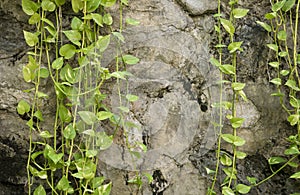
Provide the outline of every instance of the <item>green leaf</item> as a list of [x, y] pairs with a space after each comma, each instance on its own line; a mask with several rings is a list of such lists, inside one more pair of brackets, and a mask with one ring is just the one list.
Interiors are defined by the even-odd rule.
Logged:
[[118, 109], [119, 109], [123, 112], [128, 113], [130, 111], [128, 107], [122, 106], [118, 107]]
[[71, 121], [72, 120], [72, 116], [70, 111], [63, 105], [61, 104], [59, 107], [58, 114], [59, 112], [59, 118], [60, 118], [62, 122], [66, 122], [67, 123]]
[[277, 13], [276, 12], [273, 12], [265, 14], [265, 18], [269, 20], [274, 19], [276, 17]]
[[274, 68], [279, 68], [279, 64], [280, 66], [279, 62], [275, 61], [273, 62], [269, 62], [268, 64]]
[[91, 13], [92, 18], [95, 23], [101, 27], [103, 27], [103, 20], [102, 15], [93, 13]]
[[32, 25], [33, 24], [37, 24], [40, 20], [40, 15], [37, 13], [35, 13], [29, 18], [28, 23]]
[[55, 3], [51, 2], [53, 1], [47, 0], [43, 0], [41, 4], [43, 10], [46, 11], [53, 12], [54, 11], [56, 7]]
[[235, 75], [235, 70], [234, 66], [227, 64], [223, 65], [222, 65], [217, 68], [221, 69], [219, 70], [225, 74], [230, 74]]
[[93, 12], [97, 9], [98, 9], [101, 2], [102, 1], [104, 0], [90, 0], [88, 1], [87, 2], [87, 12], [89, 13]]
[[205, 166], [206, 173], [209, 175], [211, 175], [215, 173], [215, 170], [212, 170], [206, 167]]
[[100, 50], [100, 52], [102, 52], [106, 50], [110, 42], [110, 35], [105, 35], [107, 36], [100, 36], [98, 37], [98, 41], [96, 43], [96, 48]]
[[291, 126], [292, 126], [296, 125], [299, 121], [299, 115], [297, 114], [293, 114], [295, 115], [291, 115], [288, 117], [288, 121], [289, 121]]
[[298, 99], [297, 100], [294, 96], [290, 96], [290, 101], [289, 102], [291, 106], [295, 108], [299, 108], [300, 107], [300, 103]]
[[300, 172], [297, 172], [292, 175], [289, 177], [292, 178], [299, 179], [300, 177]]
[[35, 14], [39, 7], [38, 4], [33, 1], [29, 0], [22, 0], [22, 8], [24, 12], [28, 15], [32, 15]]
[[77, 13], [81, 10], [82, 10], [84, 6], [84, 2], [81, 0], [72, 0], [72, 8], [75, 13]]
[[124, 62], [125, 63], [131, 65], [137, 64], [139, 62], [139, 58], [136, 57], [131, 55], [123, 55], [122, 58]]
[[59, 51], [60, 55], [66, 58], [66, 59], [70, 59], [71, 58], [75, 55], [76, 51], [76, 47], [74, 45], [68, 44], [66, 44], [62, 46]]
[[55, 2], [57, 6], [61, 6], [64, 5], [66, 0], [55, 0]]
[[287, 86], [296, 91], [300, 91], [300, 89], [295, 85], [297, 85], [295, 81], [293, 80], [289, 80], [284, 84]]
[[93, 129], [90, 129], [83, 131], [82, 134], [88, 135], [92, 137], [95, 137], [95, 131]]
[[285, 155], [295, 155], [300, 153], [298, 147], [298, 146], [293, 144], [293, 145], [290, 146], [290, 148], [286, 149], [284, 152]]
[[74, 17], [71, 22], [71, 28], [74, 30], [82, 30], [83, 23], [78, 17]]
[[98, 120], [103, 120], [111, 118], [113, 115], [113, 113], [105, 111], [101, 111], [97, 113]]
[[90, 125], [94, 124], [97, 120], [98, 119], [96, 115], [92, 112], [88, 111], [79, 111], [78, 113], [81, 118], [86, 124]]
[[232, 159], [225, 154], [223, 154], [220, 159], [220, 163], [221, 161], [222, 165], [227, 166], [231, 166], [232, 164]]
[[63, 136], [67, 139], [71, 140], [75, 138], [76, 136], [76, 131], [73, 127], [73, 124], [70, 124], [66, 126], [63, 132]]
[[222, 189], [222, 195], [235, 195], [234, 191], [230, 188], [226, 186], [223, 186]]
[[278, 32], [277, 36], [278, 40], [285, 41], [287, 37], [287, 35], [285, 31], [283, 30], [282, 30]]
[[68, 39], [69, 40], [74, 44], [78, 46], [81, 46], [81, 43], [79, 42], [81, 39], [81, 33], [77, 30], [70, 30], [66, 31], [63, 31], [63, 32], [66, 36]]
[[246, 153], [239, 151], [236, 152], [236, 157], [239, 159], [243, 159], [248, 155]]
[[285, 163], [286, 161], [286, 159], [281, 157], [272, 157], [268, 159], [268, 163], [271, 165]]
[[242, 194], [247, 194], [251, 189], [251, 187], [243, 184], [238, 184], [235, 188], [237, 191], [238, 192]]
[[87, 150], [86, 152], [86, 156], [89, 158], [91, 158], [97, 156], [98, 151], [96, 150]]
[[28, 113], [30, 110], [30, 105], [24, 100], [20, 100], [17, 106], [17, 110], [18, 114], [23, 115], [26, 113]]
[[43, 186], [41, 184], [35, 189], [33, 194], [36, 195], [46, 195], [46, 192]]
[[36, 34], [29, 32], [28, 32], [24, 30], [23, 31], [25, 40], [27, 44], [31, 47], [35, 46], [39, 41], [38, 36]]
[[221, 66], [220, 62], [218, 61], [220, 60], [218, 60], [213, 57], [210, 58], [210, 63], [215, 66], [217, 67]]
[[132, 18], [126, 18], [126, 22], [127, 24], [135, 26], [140, 24], [141, 23], [137, 20]]
[[247, 179], [251, 185], [255, 185], [257, 181], [257, 178], [253, 177], [251, 177], [247, 176]]
[[243, 100], [247, 102], [248, 100], [246, 95], [244, 91], [242, 90], [238, 91], [237, 90], [237, 94], [242, 97]]
[[249, 9], [235, 8], [237, 9], [233, 9], [232, 13], [233, 13], [234, 18], [241, 18], [245, 16], [246, 16], [249, 11]]
[[105, 150], [107, 149], [112, 145], [113, 141], [113, 136], [109, 136], [104, 132], [97, 132], [96, 139], [96, 146], [100, 147], [100, 150]]
[[231, 85], [233, 90], [237, 91], [242, 90], [245, 86], [247, 84], [243, 83], [236, 82], [232, 83], [232, 85]]
[[126, 97], [127, 100], [131, 102], [137, 101], [139, 98], [138, 96], [130, 94], [127, 94]]
[[286, 12], [292, 9], [295, 4], [296, 0], [287, 0], [283, 7], [282, 6], [282, 10]]
[[48, 157], [52, 160], [54, 164], [56, 164], [61, 160], [64, 155], [63, 153], [56, 154], [54, 151], [55, 150], [50, 150], [48, 154]]
[[49, 77], [49, 73], [48, 69], [43, 67], [44, 68], [40, 68], [40, 77], [43, 78], [48, 78]]
[[277, 54], [281, 57], [285, 57], [289, 54], [287, 52], [283, 51], [282, 51]]
[[112, 32], [113, 35], [119, 39], [117, 40], [119, 40], [124, 43], [125, 43], [125, 38], [124, 37], [121, 33], [117, 32]]
[[231, 21], [221, 18], [220, 21], [224, 29], [231, 35], [233, 35], [235, 32], [235, 28], [231, 22]]
[[288, 162], [288, 165], [294, 168], [298, 168], [299, 164], [296, 162]]
[[271, 26], [266, 23], [258, 21], [256, 21], [257, 23], [258, 24], [266, 30], [266, 31], [271, 32], [272, 30]]
[[116, 0], [102, 0], [101, 3], [101, 5], [105, 7], [109, 7], [113, 6], [116, 2]]
[[111, 14], [108, 13], [104, 15], [103, 18], [103, 23], [107, 25], [111, 25], [113, 23], [113, 19], [111, 15]]
[[237, 51], [238, 50], [243, 51], [241, 47], [241, 46], [243, 42], [233, 42], [229, 44], [228, 49], [230, 52], [231, 53], [233, 53]]
[[270, 81], [270, 82], [276, 85], [281, 85], [281, 79], [279, 78], [275, 78]]
[[267, 45], [270, 49], [275, 51], [278, 52], [278, 45], [274, 44], [267, 44]]
[[234, 117], [230, 119], [231, 124], [233, 128], [237, 128], [241, 127], [241, 126], [245, 119], [243, 118]]
[[58, 70], [62, 68], [64, 60], [63, 61], [63, 57], [58, 57], [60, 58], [55, 59], [52, 64], [52, 68]]
[[69, 186], [69, 182], [70, 183], [66, 177], [67, 176], [62, 176], [62, 177], [57, 184], [56, 189], [63, 191], [64, 191], [68, 190]]
[[50, 134], [50, 132], [46, 130], [47, 131], [42, 131], [39, 135], [43, 138], [49, 139], [47, 138], [52, 138], [53, 136], [54, 135]]
[[284, 5], [286, 2], [286, 0], [281, 0], [283, 1], [280, 1], [276, 3], [272, 6], [272, 11], [275, 12], [279, 11]]

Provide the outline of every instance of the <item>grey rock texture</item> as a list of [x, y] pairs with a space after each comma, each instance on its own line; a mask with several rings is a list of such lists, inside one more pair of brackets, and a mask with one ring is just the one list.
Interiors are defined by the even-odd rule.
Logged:
[[[140, 20], [141, 24], [135, 27], [125, 26], [124, 35], [127, 42], [122, 51], [135, 55], [141, 59], [139, 63], [127, 69], [135, 75], [129, 81], [128, 91], [139, 96], [139, 100], [132, 105], [128, 119], [135, 124], [140, 125], [142, 129], [132, 129], [129, 133], [130, 141], [140, 141], [147, 145], [149, 151], [133, 164], [128, 151], [119, 143], [115, 142], [112, 147], [100, 154], [99, 172], [113, 181], [112, 195], [141, 194], [148, 195], [160, 192], [165, 195], [204, 194], [209, 181], [206, 176], [205, 167], [213, 168], [215, 161], [214, 151], [217, 133], [212, 123], [218, 120], [218, 112], [211, 107], [212, 103], [218, 101], [219, 93], [217, 82], [219, 80], [218, 71], [208, 63], [210, 57], [214, 52], [215, 36], [213, 31], [214, 19], [212, 15], [217, 7], [216, 1], [182, 0], [140, 0], [130, 2], [130, 6], [124, 10], [125, 16]], [[247, 144], [241, 149], [249, 154], [245, 161], [241, 162], [238, 167], [242, 174], [240, 180], [246, 183], [246, 177], [251, 171], [258, 179], [262, 179], [270, 174], [266, 159], [271, 155], [280, 155], [283, 149], [279, 145], [283, 141], [283, 136], [294, 130], [285, 123], [285, 117], [277, 100], [269, 95], [275, 90], [268, 82], [268, 71], [265, 66], [269, 56], [268, 51], [262, 44], [267, 40], [267, 34], [254, 22], [262, 18], [269, 1], [240, 1], [241, 6], [250, 9], [249, 16], [238, 23], [237, 38], [244, 41], [244, 51], [240, 59], [239, 77], [247, 84], [245, 90], [250, 102], [238, 104], [239, 112], [246, 120], [239, 134], [247, 140]], [[20, 99], [30, 100], [30, 96], [22, 91], [31, 87], [22, 79], [22, 66], [26, 64], [25, 54], [27, 49], [21, 30], [31, 28], [25, 24], [27, 18], [22, 12], [19, 0], [1, 0], [0, 6], [0, 153], [0, 194], [23, 194], [26, 183], [26, 165], [28, 145], [28, 129], [25, 124], [26, 120], [16, 114], [16, 105]], [[287, 178], [290, 172], [287, 170], [260, 187], [252, 190], [250, 194], [278, 194], [278, 190], [287, 195], [298, 188], [292, 180], [280, 181], [281, 177]], [[139, 193], [135, 186], [125, 183], [134, 176], [136, 169], [152, 174], [155, 180], [149, 186], [146, 180]], [[54, 104], [50, 99], [44, 103], [46, 110], [45, 116], [49, 118], [45, 126], [51, 126]], [[113, 108], [118, 104], [116, 86], [108, 86], [110, 103]], [[114, 53], [107, 51], [102, 63], [109, 67]], [[51, 89], [46, 80], [42, 86], [43, 90]], [[231, 94], [227, 86], [225, 98], [230, 98]], [[222, 148], [230, 153], [230, 148], [226, 146]], [[227, 123], [223, 129], [230, 131]], [[225, 2], [223, 6], [226, 12]]]

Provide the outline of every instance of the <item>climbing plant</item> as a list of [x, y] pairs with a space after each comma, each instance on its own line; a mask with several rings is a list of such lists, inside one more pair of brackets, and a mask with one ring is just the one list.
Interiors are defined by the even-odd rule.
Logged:
[[[134, 56], [123, 53], [120, 46], [126, 42], [122, 34], [123, 26], [122, 9], [128, 5], [128, 0], [22, 0], [22, 9], [29, 17], [28, 23], [34, 27], [35, 31], [24, 31], [24, 37], [27, 44], [31, 49], [28, 53], [28, 62], [23, 68], [23, 76], [25, 81], [32, 84], [32, 88], [26, 90], [32, 97], [32, 101], [21, 100], [18, 104], [17, 113], [28, 118], [29, 136], [29, 149], [27, 166], [28, 184], [28, 194], [42, 195], [49, 191], [53, 194], [110, 194], [112, 183], [97, 172], [98, 157], [99, 151], [109, 148], [117, 131], [121, 129], [125, 139], [125, 145], [133, 156], [139, 156], [136, 148], [141, 148], [146, 152], [146, 146], [141, 143], [129, 143], [126, 131], [134, 125], [124, 119], [129, 110], [130, 102], [136, 101], [138, 97], [132, 94], [121, 92], [120, 87], [122, 82], [126, 82], [131, 75], [126, 69], [126, 65], [132, 65], [138, 63], [139, 59]], [[108, 82], [115, 82], [118, 87], [119, 100], [118, 112], [113, 112], [107, 102], [107, 96], [103, 89], [103, 85]], [[111, 60], [116, 64], [111, 68], [102, 65], [103, 56], [112, 41], [117, 43], [114, 49], [115, 53]], [[55, 115], [54, 120], [45, 117], [46, 110], [45, 103], [50, 100], [51, 92], [55, 92]], [[119, 6], [119, 24], [115, 24], [111, 12], [111, 8]], [[114, 127], [114, 134], [108, 134], [103, 128], [104, 121]], [[126, 18], [127, 25], [136, 25], [140, 22], [130, 18]], [[41, 86], [45, 79], [53, 89], [49, 91]], [[43, 124], [47, 120], [53, 123], [51, 129]], [[63, 14], [68, 9], [68, 15]], [[69, 14], [71, 8], [73, 13]]]
[[[246, 153], [239, 151], [237, 148], [245, 144], [245, 139], [237, 135], [239, 128], [242, 126], [244, 119], [237, 115], [237, 108], [236, 106], [239, 101], [247, 101], [247, 98], [243, 90], [246, 84], [238, 81], [237, 72], [237, 57], [238, 53], [244, 51], [241, 47], [243, 42], [239, 42], [235, 41], [235, 21], [246, 16], [249, 10], [237, 7], [238, 0], [229, 0], [230, 12], [227, 20], [221, 12], [221, 1], [218, 1], [218, 12], [215, 16], [217, 20], [217, 25], [215, 25], [215, 30], [218, 35], [219, 43], [215, 46], [218, 51], [218, 58], [212, 57], [210, 60], [211, 64], [217, 67], [220, 72], [220, 101], [212, 106], [219, 108], [219, 117], [220, 119], [216, 125], [219, 129], [218, 134], [218, 146], [216, 154], [217, 161], [215, 170], [207, 169], [209, 173], [214, 173], [214, 175], [211, 187], [208, 189], [207, 194], [216, 194], [214, 189], [219, 173], [220, 165], [223, 166], [222, 170], [225, 175], [222, 185], [222, 194], [228, 195], [236, 192], [244, 194], [249, 192], [251, 188], [250, 186], [243, 184], [237, 184], [237, 171], [236, 167], [237, 159], [243, 159], [246, 157]], [[232, 133], [223, 133], [223, 128], [224, 124], [223, 119], [223, 114], [224, 110], [229, 111], [226, 117], [229, 121], [232, 129]], [[232, 92], [232, 101], [227, 101], [223, 100], [223, 85], [230, 85]], [[231, 145], [232, 150], [232, 154], [221, 150], [221, 146], [222, 140]], [[230, 62], [226, 64], [223, 63], [224, 54], [225, 52], [229, 54], [230, 58]], [[226, 34], [229, 38], [229, 45], [224, 45], [223, 30], [225, 30]]]

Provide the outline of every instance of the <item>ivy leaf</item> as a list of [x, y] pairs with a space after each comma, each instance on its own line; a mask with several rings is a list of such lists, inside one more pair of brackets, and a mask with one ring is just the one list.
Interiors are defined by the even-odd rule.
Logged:
[[77, 13], [81, 10], [82, 10], [84, 5], [82, 0], [72, 0], [72, 8], [75, 13]]
[[246, 16], [249, 11], [249, 9], [248, 9], [237, 8], [233, 10], [233, 14], [234, 18], [241, 18], [245, 16]]
[[244, 89], [244, 88], [246, 84], [245, 83], [233, 82], [235, 83], [231, 83], [233, 84], [231, 85], [233, 90], [238, 91]]
[[71, 22], [71, 28], [74, 30], [82, 30], [82, 27], [83, 23], [79, 18], [75, 17], [74, 17]]
[[53, 151], [55, 150], [50, 150], [48, 153], [48, 157], [52, 160], [54, 164], [57, 164], [62, 158], [64, 154], [62, 153], [57, 154]]
[[223, 65], [222, 65], [218, 67], [221, 71], [222, 72], [225, 74], [230, 74], [235, 75], [235, 70], [234, 66], [227, 64]]
[[37, 35], [33, 33], [25, 31], [24, 29], [23, 31], [25, 40], [27, 44], [31, 47], [35, 46], [38, 42], [39, 40]]
[[122, 58], [124, 62], [125, 63], [131, 65], [137, 64], [139, 62], [139, 58], [136, 57], [131, 55], [123, 55]]
[[104, 15], [103, 18], [103, 23], [107, 25], [111, 25], [113, 23], [113, 19], [111, 15], [111, 14], [108, 13]]
[[79, 111], [78, 113], [81, 118], [86, 124], [90, 125], [94, 124], [97, 120], [98, 119], [96, 115], [92, 112], [88, 111]]
[[268, 20], [274, 19], [276, 17], [277, 13], [276, 12], [273, 12], [265, 14], [265, 18]]
[[33, 194], [36, 195], [46, 195], [46, 192], [43, 186], [41, 185], [40, 185], [35, 189]]
[[266, 30], [266, 31], [271, 32], [272, 30], [271, 26], [266, 23], [260, 21], [256, 21], [257, 23], [258, 24]]
[[283, 6], [282, 9], [284, 12], [287, 12], [292, 9], [292, 8], [295, 4], [296, 0], [287, 0]]
[[243, 184], [239, 184], [235, 187], [238, 192], [242, 194], [247, 194], [251, 189], [251, 187]]
[[278, 52], [278, 46], [275, 44], [267, 44], [267, 45], [270, 49], [275, 51]]
[[230, 119], [231, 124], [233, 128], [237, 128], [241, 127], [241, 126], [245, 119], [243, 118], [234, 117]]
[[62, 122], [70, 122], [72, 119], [72, 117], [71, 113], [65, 106], [61, 104], [59, 107], [58, 114], [59, 112], [59, 118], [60, 118]]
[[66, 177], [67, 176], [63, 176], [59, 181], [56, 187], [58, 190], [64, 191], [68, 190], [69, 186], [69, 182], [70, 183]]
[[268, 159], [268, 163], [271, 165], [280, 164], [286, 162], [286, 159], [281, 157], [272, 157]]
[[290, 148], [286, 149], [284, 152], [285, 155], [295, 155], [300, 153], [298, 148], [297, 145], [294, 145], [290, 146]]
[[291, 88], [296, 91], [300, 91], [300, 89], [295, 85], [297, 85], [295, 81], [296, 80], [289, 80], [284, 84], [287, 86]]
[[228, 49], [230, 52], [231, 53], [233, 53], [237, 51], [238, 50], [243, 51], [241, 47], [241, 46], [243, 42], [233, 42], [229, 44]]
[[37, 13], [35, 13], [29, 18], [28, 23], [31, 24], [35, 24], [39, 22], [40, 20], [40, 15]]
[[55, 59], [52, 64], [52, 68], [58, 70], [62, 68], [64, 60], [63, 61], [63, 57], [58, 57], [60, 58]]
[[289, 121], [291, 126], [292, 126], [296, 125], [299, 121], [299, 115], [297, 114], [293, 114], [295, 115], [291, 115], [288, 117], [288, 121]]
[[76, 136], [76, 130], [74, 129], [72, 124], [68, 124], [70, 125], [66, 126], [63, 132], [63, 136], [67, 139], [71, 140], [75, 138]]
[[75, 30], [69, 30], [67, 31], [63, 31], [63, 32], [66, 36], [68, 39], [69, 40], [74, 44], [78, 46], [80, 46], [81, 45], [79, 41], [81, 40], [81, 33], [79, 31]]
[[246, 153], [239, 151], [236, 152], [236, 157], [239, 159], [243, 159], [248, 155]]
[[270, 82], [276, 85], [281, 85], [281, 78], [275, 78], [270, 81]]
[[24, 12], [28, 15], [33, 15], [39, 8], [38, 4], [31, 0], [22, 0], [22, 8]]
[[44, 68], [40, 68], [40, 77], [43, 78], [48, 78], [49, 77], [49, 73], [48, 69], [43, 67]]
[[51, 2], [53, 1], [47, 0], [43, 0], [41, 4], [43, 10], [46, 11], [53, 12], [54, 11], [56, 7], [55, 3]]
[[103, 27], [103, 20], [102, 15], [93, 13], [91, 13], [92, 18], [95, 23], [101, 27]]
[[232, 159], [225, 154], [223, 154], [220, 159], [220, 163], [221, 161], [222, 165], [227, 166], [231, 166], [232, 164]]
[[297, 172], [292, 175], [289, 177], [292, 178], [299, 179], [300, 177], [300, 172]]
[[52, 138], [53, 137], [52, 133], [51, 135], [49, 131], [42, 131], [39, 135], [43, 138], [47, 138], [45, 139]]
[[20, 100], [17, 106], [17, 110], [18, 114], [23, 115], [26, 113], [28, 113], [30, 110], [30, 105], [24, 100]]
[[103, 120], [111, 118], [113, 115], [113, 113], [105, 111], [101, 111], [97, 113], [98, 120]]
[[287, 37], [286, 32], [283, 30], [282, 30], [278, 32], [277, 36], [278, 40], [285, 41]]
[[215, 66], [217, 67], [221, 66], [220, 62], [218, 61], [220, 60], [218, 60], [213, 57], [210, 58], [210, 63]]
[[87, 12], [89, 13], [93, 12], [97, 9], [98, 9], [100, 4], [102, 0], [90, 0], [88, 1], [87, 2]]
[[65, 0], [55, 0], [55, 2], [57, 6], [61, 6], [65, 4]]
[[121, 42], [125, 43], [125, 39], [123, 35], [121, 33], [117, 32], [112, 32], [113, 35], [118, 38]]
[[127, 24], [135, 26], [140, 24], [141, 23], [137, 20], [132, 18], [126, 18], [126, 22]]
[[222, 189], [222, 195], [235, 195], [234, 191], [230, 188], [226, 186], [223, 186]]
[[101, 5], [105, 7], [109, 7], [113, 6], [116, 2], [116, 0], [102, 0], [101, 3]]
[[66, 44], [62, 46], [59, 51], [60, 55], [66, 58], [66, 59], [70, 59], [71, 58], [75, 55], [76, 51], [76, 47], [74, 45], [68, 44]]
[[138, 96], [130, 94], [127, 94], [126, 97], [127, 100], [131, 102], [137, 101], [139, 98]]
[[235, 31], [235, 28], [231, 22], [231, 21], [221, 18], [220, 21], [225, 30], [231, 35], [233, 35]]
[[107, 36], [102, 36], [98, 37], [98, 41], [96, 43], [96, 48], [100, 50], [100, 52], [102, 52], [106, 50], [110, 42], [110, 35], [105, 35]]
[[104, 132], [98, 132], [96, 136], [96, 146], [100, 147], [100, 150], [105, 150], [107, 149], [112, 145], [113, 141], [113, 136], [109, 136]]
[[284, 5], [286, 2], [286, 0], [281, 0], [283, 1], [280, 1], [276, 3], [272, 6], [272, 11], [275, 12], [279, 11]]
[[273, 62], [269, 62], [268, 64], [274, 68], [279, 68], [279, 64], [280, 66], [279, 62], [275, 61]]

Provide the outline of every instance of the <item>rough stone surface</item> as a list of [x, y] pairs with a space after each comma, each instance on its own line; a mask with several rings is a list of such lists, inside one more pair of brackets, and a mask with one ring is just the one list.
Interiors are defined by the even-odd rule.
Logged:
[[[138, 129], [130, 129], [129, 140], [145, 143], [149, 151], [133, 164], [129, 152], [122, 147], [122, 143], [116, 139], [112, 147], [100, 154], [99, 172], [113, 181], [112, 195], [141, 194], [149, 195], [154, 194], [174, 195], [191, 194], [205, 194], [208, 182], [205, 167], [214, 168], [215, 160], [214, 152], [217, 132], [211, 121], [218, 121], [218, 112], [211, 107], [212, 103], [218, 101], [219, 93], [217, 82], [219, 80], [218, 71], [207, 62], [213, 53], [213, 47], [216, 41], [213, 33], [214, 21], [212, 14], [216, 8], [216, 1], [180, 0], [140, 0], [131, 2], [124, 12], [126, 17], [136, 18], [141, 21], [141, 25], [135, 27], [125, 26], [124, 35], [127, 42], [123, 48], [124, 52], [138, 56], [142, 60], [136, 65], [127, 69], [136, 76], [129, 79], [129, 92], [137, 95], [141, 98], [132, 105], [127, 119], [142, 127]], [[240, 149], [250, 154], [245, 160], [240, 162], [237, 168], [242, 173], [239, 180], [245, 183], [249, 173], [261, 180], [271, 174], [267, 161], [270, 156], [282, 154], [284, 140], [283, 136], [294, 130], [285, 123], [286, 118], [276, 98], [269, 96], [275, 90], [269, 83], [268, 75], [272, 74], [266, 67], [267, 60], [270, 56], [267, 49], [261, 45], [268, 39], [266, 33], [254, 22], [263, 18], [265, 7], [269, 6], [269, 1], [249, 1], [240, 1], [241, 6], [250, 9], [248, 17], [239, 21], [236, 31], [237, 39], [244, 41], [244, 50], [239, 59], [239, 79], [247, 84], [245, 90], [250, 101], [238, 103], [238, 114], [246, 119], [239, 133], [248, 143]], [[0, 170], [0, 194], [24, 194], [24, 185], [26, 185], [26, 165], [28, 145], [28, 130], [25, 125], [26, 120], [16, 114], [16, 105], [20, 99], [31, 100], [23, 90], [32, 87], [22, 80], [22, 66], [26, 64], [25, 54], [27, 49], [21, 30], [31, 28], [25, 24], [27, 18], [22, 12], [19, 0], [1, 0], [0, 5]], [[291, 170], [287, 169], [263, 185], [251, 190], [251, 194], [288, 194], [299, 190], [299, 184], [289, 179], [281, 181], [290, 175]], [[146, 179], [140, 191], [134, 186], [126, 182], [134, 176], [135, 169], [152, 174], [155, 180], [148, 186]], [[45, 116], [51, 119], [44, 126], [51, 127], [54, 105], [51, 99], [43, 103], [47, 109]], [[111, 107], [118, 105], [116, 86], [109, 84], [108, 88]], [[112, 65], [113, 52], [109, 52], [104, 56], [103, 63], [108, 67]], [[48, 91], [49, 87], [46, 80], [42, 85], [43, 90]], [[225, 88], [225, 99], [232, 96], [229, 90]], [[224, 131], [229, 131], [229, 124], [225, 124]], [[223, 150], [230, 152], [230, 147], [224, 146]], [[223, 10], [228, 11], [224, 1]]]

